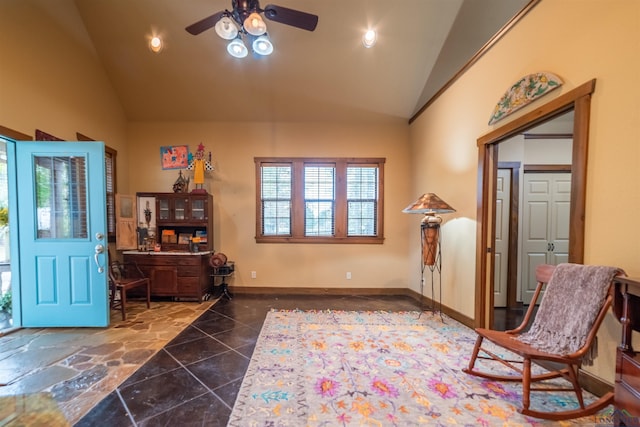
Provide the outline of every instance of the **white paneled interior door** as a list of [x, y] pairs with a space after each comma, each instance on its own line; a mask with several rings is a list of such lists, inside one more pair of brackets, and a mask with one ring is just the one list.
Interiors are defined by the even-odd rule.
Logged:
[[523, 183], [522, 259], [522, 267], [521, 271], [522, 289], [521, 297], [524, 304], [530, 303], [537, 284], [535, 276], [536, 266], [540, 264], [550, 264], [554, 265], [568, 261], [569, 225], [570, 202], [571, 196], [571, 173], [525, 173]]

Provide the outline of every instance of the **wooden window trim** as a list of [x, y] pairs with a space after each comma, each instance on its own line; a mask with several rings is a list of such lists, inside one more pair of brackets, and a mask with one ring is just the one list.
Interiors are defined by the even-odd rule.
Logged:
[[[311, 243], [334, 244], [382, 244], [384, 240], [384, 168], [385, 158], [309, 158], [293, 157], [289, 158], [281, 157], [255, 157], [256, 217], [255, 227], [256, 231], [255, 238], [257, 243]], [[336, 206], [334, 231], [337, 236], [304, 236], [304, 168], [305, 164], [333, 164], [336, 168], [336, 181], [335, 200]], [[346, 186], [345, 178], [347, 166], [352, 164], [369, 165], [375, 165], [378, 169], [378, 202], [376, 228], [377, 236], [346, 236], [347, 231]], [[292, 191], [291, 235], [283, 236], [265, 236], [261, 234], [262, 227], [261, 196], [261, 166], [265, 163], [271, 163], [275, 165], [291, 164], [293, 177]]]

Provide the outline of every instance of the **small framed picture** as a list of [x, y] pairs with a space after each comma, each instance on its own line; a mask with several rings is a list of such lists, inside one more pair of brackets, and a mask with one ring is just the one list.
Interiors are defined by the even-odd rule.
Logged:
[[178, 239], [178, 244], [189, 244], [191, 238], [191, 234], [187, 233], [180, 233]]

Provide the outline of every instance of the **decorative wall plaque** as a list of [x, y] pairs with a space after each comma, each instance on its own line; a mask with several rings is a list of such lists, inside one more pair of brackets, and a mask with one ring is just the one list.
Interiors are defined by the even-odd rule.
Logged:
[[505, 93], [497, 104], [494, 110], [491, 118], [488, 124], [491, 125], [506, 117], [521, 108], [527, 105], [542, 96], [561, 86], [563, 83], [559, 77], [551, 73], [541, 72], [525, 76], [512, 85]]

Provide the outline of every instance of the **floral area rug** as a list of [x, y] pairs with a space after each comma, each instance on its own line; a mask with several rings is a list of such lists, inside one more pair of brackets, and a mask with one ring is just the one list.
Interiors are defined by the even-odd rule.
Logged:
[[[475, 332], [450, 318], [427, 312], [272, 311], [268, 313], [229, 421], [229, 426], [371, 426], [463, 425], [468, 426], [610, 425], [610, 408], [595, 416], [560, 422], [552, 422], [524, 416], [518, 413], [522, 396], [522, 389], [519, 383], [496, 382], [465, 374], [460, 370], [467, 366], [476, 338]], [[532, 408], [563, 409], [577, 406], [575, 393], [532, 393]], [[495, 363], [493, 371], [507, 370]], [[596, 398], [586, 393], [586, 404]], [[493, 348], [499, 355], [502, 350]]]

